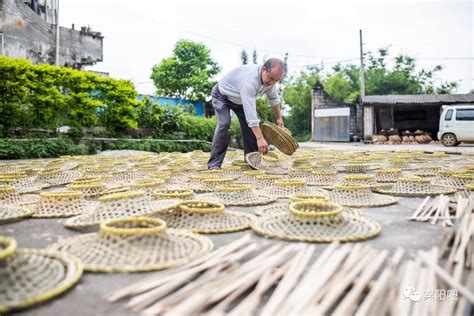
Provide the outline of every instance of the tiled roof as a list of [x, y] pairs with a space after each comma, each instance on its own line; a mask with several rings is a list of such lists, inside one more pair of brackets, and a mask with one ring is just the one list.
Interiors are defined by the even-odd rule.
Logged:
[[364, 105], [387, 104], [419, 104], [434, 105], [455, 104], [470, 103], [474, 103], [474, 94], [427, 94], [423, 95], [377, 95], [365, 96], [362, 100]]

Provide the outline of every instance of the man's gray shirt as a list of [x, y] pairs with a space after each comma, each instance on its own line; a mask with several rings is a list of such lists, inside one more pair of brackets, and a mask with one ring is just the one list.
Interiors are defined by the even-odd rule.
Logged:
[[260, 121], [257, 114], [256, 105], [256, 97], [266, 94], [271, 106], [274, 106], [280, 104], [280, 99], [277, 93], [276, 84], [272, 86], [263, 86], [261, 79], [261, 75], [262, 65], [244, 65], [234, 69], [222, 78], [218, 83], [218, 87], [221, 94], [227, 96], [229, 101], [235, 104], [242, 104], [248, 126], [253, 127], [258, 126]]

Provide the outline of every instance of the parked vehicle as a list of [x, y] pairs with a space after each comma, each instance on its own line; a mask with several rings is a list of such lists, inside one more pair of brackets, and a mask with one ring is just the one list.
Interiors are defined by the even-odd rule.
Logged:
[[446, 106], [442, 106], [442, 113], [440, 117], [439, 130], [437, 136], [445, 146], [456, 146], [461, 142], [474, 142], [474, 104], [465, 104], [467, 105]]

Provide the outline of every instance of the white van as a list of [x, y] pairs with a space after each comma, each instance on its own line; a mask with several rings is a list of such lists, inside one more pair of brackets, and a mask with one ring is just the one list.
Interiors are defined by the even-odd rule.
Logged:
[[474, 104], [465, 104], [467, 105], [445, 106], [447, 105], [442, 106], [442, 112], [440, 118], [438, 138], [445, 146], [455, 146], [462, 142], [474, 142]]

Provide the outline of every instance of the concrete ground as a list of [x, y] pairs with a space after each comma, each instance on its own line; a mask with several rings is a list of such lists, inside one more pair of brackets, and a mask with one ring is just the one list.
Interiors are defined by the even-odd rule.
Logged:
[[442, 151], [450, 153], [461, 153], [465, 152], [470, 153], [474, 153], [474, 144], [467, 144], [463, 143], [454, 147], [446, 147], [440, 143], [422, 144], [401, 144], [397, 145], [381, 144], [365, 144], [361, 142], [313, 142], [303, 142], [299, 143], [301, 149], [314, 149], [353, 150], [376, 151], [422, 151], [431, 152]]
[[[118, 273], [114, 274], [92, 273], [85, 273], [79, 283], [65, 294], [55, 299], [22, 312], [15, 315], [66, 315], [70, 316], [81, 315], [134, 315], [130, 310], [125, 309], [124, 302], [110, 304], [103, 299], [104, 295], [150, 276], [153, 272], [148, 273]], [[409, 256], [413, 256], [418, 249], [426, 250], [441, 244], [445, 228], [429, 224], [409, 221], [407, 219], [421, 202], [422, 198], [401, 198], [399, 204], [381, 208], [361, 209], [365, 215], [378, 221], [382, 227], [382, 233], [376, 238], [362, 242], [379, 249], [388, 249], [392, 250], [398, 247], [406, 249]], [[7, 235], [15, 238], [20, 248], [43, 248], [65, 236], [72, 236], [80, 234], [80, 232], [67, 229], [62, 225], [64, 219], [29, 219], [0, 226], [0, 235]], [[265, 243], [269, 240], [249, 231], [216, 235], [209, 235], [217, 248], [226, 244], [240, 237], [244, 234], [251, 234], [256, 243], [261, 244]], [[327, 245], [319, 244], [317, 248], [318, 255]], [[252, 213], [254, 208], [233, 208]], [[271, 242], [282, 243], [286, 242], [277, 240]]]
[[[126, 309], [123, 302], [110, 304], [103, 299], [104, 295], [150, 276], [153, 272], [148, 273], [118, 273], [114, 274], [92, 273], [85, 273], [78, 284], [62, 296], [24, 311], [16, 313], [16, 315], [65, 315], [69, 316], [80, 315], [134, 315], [131, 311]], [[378, 221], [382, 228], [381, 234], [375, 238], [362, 242], [379, 249], [387, 249], [392, 250], [398, 247], [404, 248], [409, 256], [413, 256], [418, 249], [426, 250], [441, 244], [445, 228], [427, 223], [413, 222], [407, 219], [421, 203], [423, 199], [419, 198], [400, 198], [399, 204], [380, 208], [361, 209], [363, 214]], [[43, 248], [65, 236], [74, 236], [82, 232], [66, 229], [62, 224], [65, 219], [29, 219], [0, 225], [0, 235], [12, 236], [17, 240], [19, 248]], [[445, 147], [437, 145], [423, 145], [419, 146], [407, 145], [365, 145], [352, 143], [338, 144], [302, 143], [300, 147], [304, 150], [317, 149], [335, 149], [352, 150], [356, 149], [371, 150], [404, 150], [408, 149], [430, 151], [436, 151], [445, 149]], [[209, 235], [217, 248], [222, 246], [246, 234], [251, 234], [256, 243], [263, 244], [268, 242], [283, 243], [286, 242], [266, 239], [249, 231], [216, 235]], [[474, 147], [455, 147], [456, 150], [474, 152]], [[254, 207], [247, 208], [231, 208], [248, 212], [254, 212]], [[325, 248], [326, 244], [317, 244], [318, 254]]]

